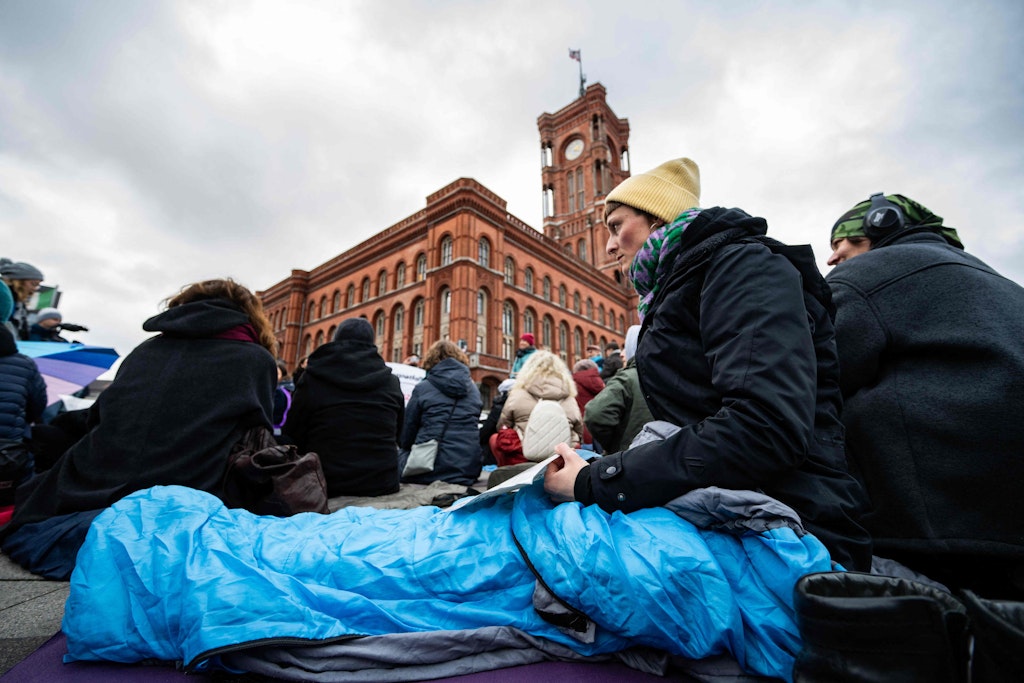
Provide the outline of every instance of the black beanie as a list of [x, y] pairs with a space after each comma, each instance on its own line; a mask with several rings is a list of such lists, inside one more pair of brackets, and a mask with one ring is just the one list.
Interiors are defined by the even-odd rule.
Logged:
[[374, 343], [374, 332], [372, 326], [365, 318], [358, 317], [345, 320], [341, 322], [336, 331], [334, 337], [334, 341], [351, 340], [363, 341], [372, 344]]

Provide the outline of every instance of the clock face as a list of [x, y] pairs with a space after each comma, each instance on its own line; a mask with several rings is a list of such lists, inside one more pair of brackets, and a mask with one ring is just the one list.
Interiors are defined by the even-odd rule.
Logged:
[[572, 161], [578, 158], [582, 153], [584, 149], [584, 143], [582, 139], [576, 138], [570, 142], [566, 148], [565, 155], [567, 160]]

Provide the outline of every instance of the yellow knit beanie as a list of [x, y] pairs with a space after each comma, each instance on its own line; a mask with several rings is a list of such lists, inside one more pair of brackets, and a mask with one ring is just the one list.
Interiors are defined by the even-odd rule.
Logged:
[[650, 214], [670, 223], [686, 210], [699, 206], [700, 186], [699, 169], [695, 162], [687, 158], [679, 158], [664, 163], [650, 171], [630, 177], [614, 188], [606, 197], [606, 202], [617, 202]]

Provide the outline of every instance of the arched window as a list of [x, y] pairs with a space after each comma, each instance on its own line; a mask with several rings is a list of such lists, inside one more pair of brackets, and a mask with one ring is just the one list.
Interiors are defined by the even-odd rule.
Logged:
[[585, 197], [583, 173], [583, 168], [581, 167], [576, 170], [577, 200], [579, 210], [583, 211], [585, 203]]
[[319, 348], [324, 342], [324, 334], [322, 330], [321, 330], [316, 333], [315, 342], [315, 348]]
[[450, 330], [450, 316], [452, 299], [452, 295], [450, 290], [446, 288], [441, 292], [439, 318], [440, 322], [439, 339], [448, 339]]
[[578, 255], [579, 259], [585, 262], [587, 261], [587, 245], [585, 239], [581, 239], [578, 243]]
[[397, 338], [403, 334], [405, 321], [404, 319], [405, 315], [405, 310], [403, 305], [399, 304], [394, 311], [394, 332]]
[[527, 267], [524, 272], [524, 287], [529, 294], [534, 294], [534, 273], [532, 268]]
[[416, 277], [417, 281], [422, 281], [425, 279], [427, 267], [427, 259], [425, 254], [422, 253], [417, 256], [416, 263]]
[[567, 175], [567, 185], [568, 213], [572, 213], [576, 211], [576, 191], [575, 174], [573, 171], [569, 171]]
[[333, 294], [332, 301], [332, 313], [337, 312], [341, 310], [341, 294], [339, 290], [335, 290]]
[[370, 296], [370, 287], [371, 285], [369, 277], [365, 277], [362, 283], [362, 301], [365, 302], [369, 300]]
[[414, 328], [418, 330], [422, 329], [424, 322], [424, 299], [418, 299], [415, 304], [414, 309]]
[[542, 321], [541, 336], [541, 340], [543, 345], [550, 349], [552, 344], [553, 321], [549, 316], [545, 316]]
[[551, 282], [549, 277], [545, 276], [543, 280], [543, 286], [542, 284], [543, 292], [543, 298], [548, 301], [551, 301]]
[[383, 347], [384, 339], [386, 329], [385, 315], [383, 311], [381, 311], [376, 314], [374, 318], [375, 338], [375, 342], [378, 348], [379, 353]]
[[581, 299], [580, 295], [578, 291], [575, 291], [573, 297], [573, 309], [575, 313], [579, 314], [581, 311]]
[[307, 313], [307, 322], [312, 322], [315, 318], [316, 306], [314, 302], [310, 302]]
[[481, 289], [477, 291], [476, 308], [477, 319], [476, 334], [476, 345], [475, 350], [478, 352], [486, 352], [487, 347], [488, 317], [487, 303], [490, 298], [486, 290]]
[[442, 238], [441, 245], [441, 266], [443, 267], [451, 264], [453, 259], [453, 240], [450, 235], [446, 235]]
[[387, 291], [387, 272], [383, 270], [379, 272], [378, 281], [378, 296], [383, 296]]
[[564, 362], [567, 362], [568, 340], [568, 328], [565, 322], [560, 323], [558, 332], [559, 336], [559, 345], [558, 354]]
[[623, 332], [626, 330], [624, 317], [621, 314], [619, 317], [619, 330]]
[[516, 346], [515, 341], [515, 309], [511, 302], [507, 301], [503, 304], [502, 313], [502, 357], [510, 361], [513, 359]]
[[504, 271], [504, 282], [508, 285], [515, 285], [515, 263], [513, 257], [506, 257]]
[[565, 307], [567, 302], [567, 291], [564, 285], [560, 285], [558, 292], [558, 302], [561, 307]]
[[329, 340], [333, 340], [337, 327], [336, 325], [332, 325], [329, 329], [327, 333], [326, 339]]
[[[606, 321], [605, 314], [605, 310], [603, 304], [600, 304], [598, 308], [598, 321], [600, 325], [605, 325]], [[614, 327], [614, 316], [612, 316], [611, 322], [611, 326]]]
[[575, 355], [582, 358], [585, 350], [582, 341], [582, 330], [578, 327], [574, 329], [573, 336], [573, 342]]
[[523, 332], [536, 334], [535, 323], [535, 317], [533, 311], [528, 309], [524, 312], [523, 327]]
[[326, 296], [322, 296], [320, 300], [319, 309], [319, 317], [324, 318], [327, 314], [327, 300]]
[[406, 278], [406, 266], [404, 262], [400, 262], [396, 268], [396, 289], [402, 288], [405, 284]]
[[355, 289], [354, 285], [350, 284], [347, 290], [347, 307], [352, 308], [355, 304]]
[[586, 318], [593, 320], [594, 318], [594, 312], [593, 301], [589, 296], [586, 301]]
[[303, 356], [307, 356], [311, 354], [314, 350], [313, 343], [313, 339], [310, 334], [305, 335], [302, 348], [303, 348]]
[[485, 237], [480, 237], [478, 244], [478, 263], [481, 267], [490, 268], [490, 256], [491, 246], [489, 240]]
[[400, 304], [394, 308], [393, 317], [392, 361], [398, 363], [403, 360], [402, 352], [404, 345], [405, 307]]

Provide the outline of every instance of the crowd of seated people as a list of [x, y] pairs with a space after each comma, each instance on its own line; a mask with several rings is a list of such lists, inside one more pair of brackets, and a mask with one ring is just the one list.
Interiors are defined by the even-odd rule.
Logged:
[[[1024, 289], [965, 251], [958, 233], [920, 203], [901, 195], [873, 195], [842, 215], [831, 230], [832, 270], [823, 278], [810, 247], [786, 245], [768, 236], [767, 221], [735, 208], [700, 208], [700, 173], [694, 161], [680, 157], [622, 181], [606, 197], [607, 250], [638, 292], [641, 325], [629, 330], [623, 362], [617, 346], [574, 365], [575, 376], [561, 359], [524, 334], [489, 430], [513, 429], [524, 438], [537, 405], [556, 403], [567, 426], [564, 442], [526, 460], [557, 454], [543, 472], [543, 488], [553, 501], [625, 513], [664, 505], [694, 490], [710, 488], [760, 491], [795, 511], [804, 527], [827, 547], [836, 571], [803, 577], [796, 587], [797, 616], [806, 642], [793, 674], [798, 681], [854, 680], [857, 667], [882, 677], [904, 671], [910, 680], [957, 680], [973, 637], [974, 661], [994, 672], [1003, 664], [992, 652], [1024, 634], [1024, 501], [1017, 490], [1024, 477], [1024, 348]], [[330, 495], [386, 495], [404, 484], [475, 484], [492, 451], [477, 424], [483, 404], [463, 350], [447, 339], [434, 343], [421, 360], [426, 374], [405, 406], [400, 388], [377, 351], [370, 323], [360, 318], [343, 321], [333, 340], [316, 350], [288, 395], [287, 419], [275, 416], [276, 344], [257, 297], [230, 279], [189, 284], [142, 327], [160, 333], [134, 350], [89, 413], [85, 433], [47, 470], [19, 484], [13, 518], [0, 531], [4, 552], [45, 577], [67, 578], [92, 519], [127, 494], [152, 486], [176, 484], [218, 494], [227, 453], [246, 428], [281, 424], [281, 440], [319, 454]], [[436, 441], [436, 461], [432, 472], [402, 475], [412, 448]], [[18, 430], [37, 415], [37, 381], [28, 375]], [[669, 436], [629, 447], [644, 425], [657, 421], [674, 426]], [[871, 625], [881, 618], [914, 626], [881, 641]], [[916, 637], [932, 647], [924, 657], [909, 640]], [[964, 614], [959, 630], [950, 627], [951, 614]], [[847, 644], [828, 637], [831, 629], [846, 634]], [[932, 607], [920, 618], [922, 600]]]

